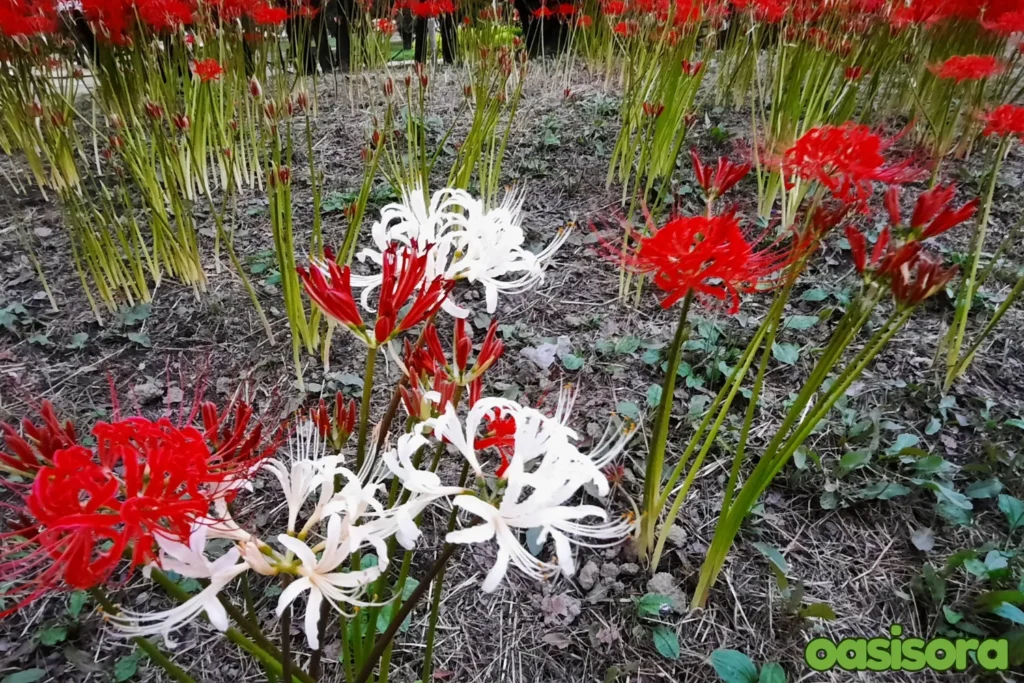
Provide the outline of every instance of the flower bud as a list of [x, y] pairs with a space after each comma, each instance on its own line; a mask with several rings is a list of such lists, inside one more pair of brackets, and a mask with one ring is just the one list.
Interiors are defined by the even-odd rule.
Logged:
[[160, 120], [163, 116], [163, 110], [160, 105], [149, 100], [145, 105], [146, 114], [153, 120]]
[[299, 110], [300, 111], [304, 111], [308, 108], [309, 102], [308, 94], [304, 91], [300, 91], [296, 97], [296, 104]]
[[385, 79], [383, 86], [383, 94], [388, 98], [392, 97], [394, 88], [393, 81], [390, 77]]
[[261, 97], [263, 93], [261, 84], [255, 76], [252, 76], [249, 82], [249, 91], [252, 97], [257, 99]]
[[278, 179], [282, 185], [286, 185], [290, 183], [290, 168], [286, 166], [283, 166], [278, 169], [277, 173]]
[[190, 127], [190, 120], [188, 116], [183, 114], [177, 114], [172, 119], [173, 123], [176, 128], [181, 131], [187, 131]]

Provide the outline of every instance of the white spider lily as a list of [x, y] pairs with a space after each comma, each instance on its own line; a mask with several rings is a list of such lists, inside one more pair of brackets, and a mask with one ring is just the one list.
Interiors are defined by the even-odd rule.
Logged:
[[383, 458], [384, 463], [388, 470], [401, 481], [405, 490], [415, 494], [432, 497], [442, 497], [463, 493], [465, 489], [455, 486], [443, 486], [440, 477], [436, 474], [427, 470], [419, 470], [412, 462], [411, 458], [418, 450], [428, 445], [428, 439], [421, 434], [413, 432], [399, 436], [396, 450], [385, 452]]
[[[430, 248], [426, 279], [442, 276], [450, 280], [465, 280], [484, 287], [487, 311], [492, 314], [496, 309], [499, 292], [514, 293], [524, 291], [542, 279], [545, 265], [568, 237], [568, 231], [561, 231], [554, 241], [537, 255], [524, 248], [525, 234], [520, 224], [523, 194], [508, 193], [499, 207], [489, 210], [483, 203], [462, 190], [447, 188], [435, 192], [427, 206], [422, 188], [413, 188], [403, 196], [402, 203], [389, 204], [382, 209], [380, 220], [370, 228], [375, 248], [364, 249], [358, 255], [359, 261], [381, 265], [383, 253], [391, 243], [416, 244], [421, 253]], [[352, 275], [353, 287], [363, 288], [361, 300], [363, 307], [370, 311], [369, 298], [373, 290], [381, 284], [382, 274], [376, 273], [371, 275]], [[455, 317], [466, 317], [469, 312], [448, 299], [441, 308]]]
[[[325, 456], [325, 444], [321, 441], [319, 433], [311, 423], [304, 423], [297, 428], [294, 435], [289, 439], [289, 462], [286, 463], [276, 459], [270, 459], [263, 464], [263, 468], [269, 471], [278, 479], [285, 497], [288, 510], [288, 533], [295, 533], [298, 516], [306, 500], [317, 488], [330, 487], [328, 472], [332, 472], [340, 457], [336, 456]], [[318, 505], [314, 515], [319, 515], [322, 511], [322, 505]], [[334, 488], [328, 488], [328, 498]], [[304, 531], [311, 525], [306, 523]], [[313, 523], [320, 520], [318, 516]]]
[[[625, 521], [609, 522], [607, 513], [598, 506], [566, 504], [588, 483], [594, 484], [601, 496], [608, 492], [610, 486], [600, 468], [623, 449], [629, 438], [629, 432], [622, 432], [617, 438], [606, 438], [589, 454], [580, 453], [574, 444], [576, 433], [565, 425], [573, 396], [562, 394], [554, 419], [547, 417], [538, 411], [499, 399], [482, 399], [469, 411], [465, 431], [451, 407], [433, 424], [439, 438], [446, 437], [460, 450], [478, 476], [483, 477], [475, 445], [479, 425], [487, 413], [496, 410], [515, 419], [514, 446], [502, 476], [505, 485], [500, 502], [494, 505], [470, 495], [457, 496], [452, 504], [484, 520], [482, 524], [449, 533], [446, 541], [454, 543], [476, 543], [496, 540], [498, 547], [497, 559], [482, 586], [488, 593], [496, 588], [512, 563], [531, 578], [543, 578], [558, 570], [569, 576], [576, 570], [572, 544], [596, 547], [618, 543], [629, 534], [632, 524]], [[557, 565], [546, 563], [536, 558], [519, 541], [519, 531], [539, 529], [538, 541], [543, 544], [549, 536], [554, 540]], [[577, 521], [589, 517], [597, 518], [599, 523], [587, 524]]]
[[346, 572], [335, 571], [351, 554], [353, 547], [351, 534], [342, 534], [343, 523], [339, 517], [333, 515], [329, 520], [327, 537], [321, 556], [318, 560], [312, 549], [304, 543], [293, 537], [280, 535], [277, 540], [298, 558], [301, 564], [298, 568], [299, 578], [292, 581], [281, 593], [277, 607], [277, 616], [281, 616], [286, 608], [302, 593], [308, 592], [304, 628], [309, 646], [314, 650], [319, 648], [318, 627], [321, 604], [325, 598], [334, 609], [341, 611], [341, 603], [367, 607], [370, 603], [360, 601], [355, 597], [361, 593], [365, 586], [379, 577], [382, 570], [380, 566], [358, 571]]
[[125, 609], [119, 615], [110, 615], [110, 621], [125, 637], [141, 637], [158, 634], [162, 635], [167, 646], [174, 647], [174, 643], [170, 638], [170, 632], [191, 621], [205, 613], [211, 625], [223, 633], [230, 625], [226, 610], [217, 597], [220, 591], [238, 576], [251, 568], [247, 562], [238, 563], [240, 556], [238, 548], [232, 548], [220, 558], [208, 565], [210, 584], [199, 593], [180, 605], [168, 610], [152, 613], [140, 613]]
[[[154, 533], [154, 538], [159, 549], [159, 566], [167, 571], [172, 571], [184, 577], [198, 579], [209, 579], [215, 571], [215, 562], [209, 562], [204, 553], [207, 540], [209, 527], [201, 522], [193, 524], [188, 544], [182, 543], [160, 532]], [[152, 567], [146, 566], [147, 571]]]

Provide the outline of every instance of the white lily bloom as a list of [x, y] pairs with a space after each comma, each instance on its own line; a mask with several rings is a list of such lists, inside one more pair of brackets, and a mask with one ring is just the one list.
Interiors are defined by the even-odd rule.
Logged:
[[388, 470], [401, 481], [406, 491], [430, 497], [443, 497], [463, 493], [465, 489], [455, 486], [444, 486], [436, 473], [417, 469], [411, 459], [416, 452], [430, 443], [425, 436], [416, 432], [412, 432], [399, 437], [396, 449], [383, 453], [383, 461]]
[[[321, 556], [318, 560], [312, 549], [304, 543], [293, 537], [280, 535], [277, 540], [298, 558], [301, 564], [298, 568], [299, 578], [292, 581], [281, 593], [277, 607], [277, 616], [281, 616], [286, 608], [303, 592], [309, 592], [304, 621], [304, 628], [309, 646], [314, 650], [319, 648], [318, 627], [321, 604], [325, 598], [334, 609], [341, 611], [341, 603], [360, 606], [371, 605], [356, 598], [368, 584], [378, 578], [383, 568], [379, 566], [358, 571], [346, 572], [335, 571], [350, 555], [353, 549], [352, 536], [348, 533], [343, 534], [343, 522], [338, 516], [331, 516], [328, 525], [328, 533]], [[348, 532], [352, 531], [356, 527], [349, 527]]]
[[[514, 293], [524, 291], [542, 279], [545, 265], [568, 237], [568, 231], [561, 231], [554, 241], [537, 255], [524, 248], [525, 233], [521, 226], [522, 193], [508, 193], [498, 207], [488, 210], [483, 203], [462, 190], [447, 188], [435, 192], [427, 206], [422, 188], [413, 188], [408, 192], [404, 192], [402, 202], [387, 205], [382, 209], [380, 219], [370, 228], [375, 248], [364, 249], [357, 255], [360, 261], [381, 265], [384, 251], [394, 242], [411, 246], [414, 241], [421, 254], [430, 248], [426, 278], [444, 277], [450, 280], [464, 279], [484, 288], [487, 311], [492, 314], [496, 309], [499, 292]], [[352, 286], [363, 289], [361, 300], [363, 307], [370, 311], [369, 298], [373, 290], [381, 284], [382, 274], [375, 273], [370, 275], [352, 275]], [[469, 312], [448, 299], [441, 308], [455, 317], [466, 317]]]
[[184, 577], [198, 579], [208, 579], [213, 575], [216, 563], [208, 560], [204, 553], [208, 535], [209, 527], [201, 522], [193, 524], [188, 544], [182, 543], [158, 531], [153, 535], [159, 550], [159, 566], [167, 571], [172, 571]]
[[[562, 395], [554, 419], [513, 402], [499, 399], [482, 399], [469, 411], [465, 431], [450, 407], [434, 424], [438, 438], [447, 437], [463, 455], [480, 477], [484, 476], [476, 452], [477, 430], [485, 415], [496, 410], [515, 419], [514, 447], [502, 476], [505, 486], [500, 502], [494, 505], [475, 496], [463, 495], [455, 498], [452, 504], [480, 518], [483, 524], [448, 533], [446, 540], [453, 543], [477, 543], [495, 540], [498, 545], [497, 560], [482, 585], [482, 590], [489, 592], [498, 586], [511, 563], [532, 578], [543, 578], [559, 570], [569, 576], [576, 570], [572, 544], [597, 547], [618, 543], [630, 533], [633, 524], [624, 520], [609, 522], [607, 512], [598, 506], [566, 504], [588, 483], [594, 483], [601, 495], [608, 492], [608, 482], [600, 468], [623, 449], [629, 438], [628, 430], [613, 439], [605, 438], [590, 454], [582, 454], [574, 445], [576, 434], [564, 424], [572, 404], [571, 396]], [[538, 541], [542, 543], [550, 536], [554, 542], [558, 564], [549, 564], [534, 557], [519, 541], [519, 532], [539, 529]], [[588, 524], [577, 520], [595, 517], [598, 523]]]
[[278, 480], [283, 491], [288, 509], [288, 532], [295, 533], [299, 513], [307, 498], [319, 487], [323, 487], [327, 480], [324, 475], [325, 471], [332, 470], [339, 457], [325, 455], [325, 444], [320, 438], [319, 431], [313, 427], [312, 423], [302, 423], [289, 440], [289, 462], [269, 458], [262, 467], [271, 472]]
[[[226, 631], [230, 624], [225, 608], [218, 599], [219, 592], [238, 576], [251, 568], [247, 562], [238, 563], [240, 556], [238, 548], [232, 548], [217, 560], [208, 564], [210, 583], [205, 589], [185, 602], [168, 610], [152, 613], [141, 613], [126, 609], [117, 615], [110, 615], [110, 622], [126, 637], [141, 637], [158, 634], [162, 635], [167, 646], [174, 647], [174, 643], [170, 638], [170, 632], [191, 621], [205, 613], [211, 625], [221, 632]], [[198, 564], [197, 560], [189, 565], [194, 567]]]

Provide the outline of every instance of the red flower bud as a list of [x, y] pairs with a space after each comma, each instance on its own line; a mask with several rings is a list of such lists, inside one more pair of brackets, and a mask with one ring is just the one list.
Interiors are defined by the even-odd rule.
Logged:
[[386, 97], [390, 98], [393, 94], [394, 85], [393, 84], [393, 80], [389, 77], [384, 80], [383, 86], [383, 92]]

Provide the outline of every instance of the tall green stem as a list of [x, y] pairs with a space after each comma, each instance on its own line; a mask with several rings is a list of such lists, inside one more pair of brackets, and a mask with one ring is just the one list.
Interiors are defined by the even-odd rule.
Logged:
[[367, 359], [364, 374], [362, 395], [357, 439], [356, 462], [356, 472], [362, 466], [366, 453], [366, 445], [375, 366], [378, 352], [378, 348], [370, 348], [367, 352]]
[[375, 644], [374, 648], [364, 662], [353, 683], [366, 683], [372, 675], [376, 663], [380, 658], [393, 639], [402, 623], [422, 598], [435, 578], [448, 562], [457, 547], [453, 544], [445, 544], [444, 548], [431, 568], [392, 619], [388, 627]]
[[997, 149], [981, 214], [976, 224], [970, 247], [970, 260], [957, 294], [955, 316], [946, 339], [947, 345], [947, 370], [943, 386], [943, 393], [947, 392], [955, 378], [955, 371], [959, 360], [969, 315], [977, 287], [978, 267], [986, 236], [987, 227], [1000, 168], [1011, 138], [1007, 137], [1002, 140]]
[[656, 423], [654, 436], [647, 456], [645, 476], [645, 486], [639, 548], [644, 555], [651, 551], [654, 541], [654, 532], [659, 511], [655, 505], [659, 496], [670, 422], [676, 378], [682, 355], [682, 346], [688, 336], [688, 314], [694, 293], [691, 291], [685, 296], [672, 343], [669, 350], [668, 361]]

